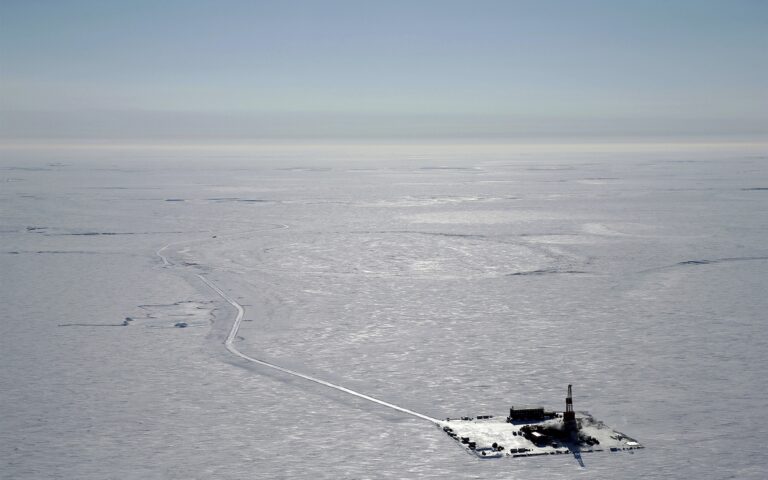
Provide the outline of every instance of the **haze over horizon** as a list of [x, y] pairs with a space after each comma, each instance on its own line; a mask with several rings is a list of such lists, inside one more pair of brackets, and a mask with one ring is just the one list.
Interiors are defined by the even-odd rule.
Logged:
[[548, 1], [423, 1], [412, 2], [286, 1], [212, 3], [195, 1], [145, 2], [4, 2], [0, 7], [0, 140], [23, 141], [43, 138], [128, 140], [295, 139], [454, 139], [473, 138], [489, 140], [659, 138], [765, 140], [768, 136], [768, 33], [768, 4], [756, 1], [689, 1], [627, 3]]

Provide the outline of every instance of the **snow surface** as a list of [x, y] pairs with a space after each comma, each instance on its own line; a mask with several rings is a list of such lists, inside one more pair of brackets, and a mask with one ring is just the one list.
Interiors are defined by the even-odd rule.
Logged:
[[[764, 414], [768, 389], [763, 373], [768, 361], [768, 274], [768, 161], [763, 150], [543, 153], [496, 149], [414, 149], [257, 150], [223, 154], [202, 150], [3, 149], [0, 156], [0, 355], [0, 478], [164, 479], [169, 478], [764, 478], [768, 464], [762, 450], [768, 435]], [[569, 382], [575, 385], [575, 404], [646, 446], [635, 455], [588, 455], [582, 470], [569, 454], [485, 462], [464, 454], [447, 435], [424, 420], [235, 356], [225, 348], [237, 311], [197, 276], [207, 279], [245, 310], [232, 346], [247, 356], [335, 384], [435, 419], [504, 411], [516, 404], [552, 404]]]

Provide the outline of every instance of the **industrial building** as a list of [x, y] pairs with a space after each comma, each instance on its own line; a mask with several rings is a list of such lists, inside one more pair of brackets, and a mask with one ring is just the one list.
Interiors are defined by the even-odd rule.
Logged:
[[556, 417], [556, 413], [551, 411], [546, 411], [543, 407], [537, 406], [524, 406], [522, 407], [511, 407], [507, 419], [508, 422], [535, 420], [544, 420]]

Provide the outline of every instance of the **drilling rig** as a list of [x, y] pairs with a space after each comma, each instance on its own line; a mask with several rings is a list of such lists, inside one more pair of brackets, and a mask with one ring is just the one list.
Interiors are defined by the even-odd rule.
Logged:
[[572, 435], [576, 435], [578, 431], [578, 427], [575, 416], [575, 413], [573, 409], [572, 388], [572, 385], [568, 384], [568, 393], [566, 399], [566, 409], [563, 415], [563, 424], [564, 430]]

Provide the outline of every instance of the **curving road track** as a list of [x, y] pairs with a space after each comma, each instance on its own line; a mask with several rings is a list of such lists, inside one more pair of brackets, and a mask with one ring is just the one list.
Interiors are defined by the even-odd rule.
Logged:
[[[343, 392], [403, 413], [423, 419], [438, 425], [442, 424], [440, 420], [376, 398], [336, 384], [269, 362], [251, 357], [238, 350], [234, 343], [241, 325], [245, 311], [244, 307], [228, 295], [211, 281], [202, 275], [196, 273], [196, 276], [223, 299], [236, 309], [236, 315], [231, 329], [224, 343], [225, 347], [230, 353], [247, 361], [254, 363], [312, 382]], [[186, 242], [175, 242], [166, 245], [156, 251], [156, 255], [160, 257], [164, 267], [173, 265], [163, 253], [169, 246]], [[275, 228], [288, 228], [286, 224]]]

